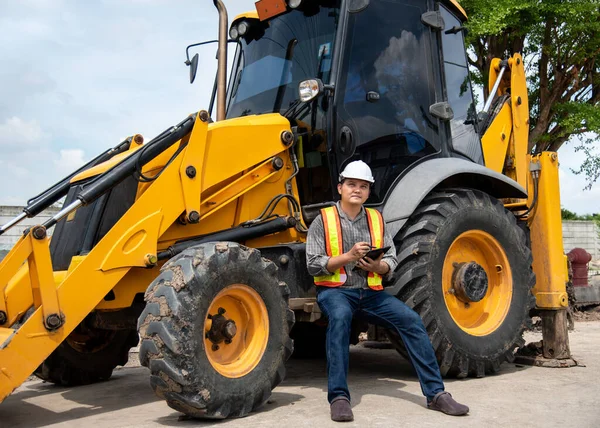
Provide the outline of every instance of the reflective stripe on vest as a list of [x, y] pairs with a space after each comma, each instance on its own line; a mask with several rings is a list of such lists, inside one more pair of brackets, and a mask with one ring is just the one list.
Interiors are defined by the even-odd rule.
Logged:
[[[366, 208], [367, 216], [369, 225], [369, 229], [371, 237], [371, 245], [376, 248], [382, 248], [384, 243], [384, 225], [382, 216], [380, 212], [374, 209]], [[381, 275], [373, 272], [368, 272], [367, 283], [369, 287], [375, 290], [383, 290]]]
[[[335, 257], [343, 254], [343, 242], [340, 218], [337, 210], [337, 206], [328, 207], [320, 210], [323, 222], [325, 237], [326, 252], [328, 256]], [[347, 279], [347, 274], [343, 266], [331, 275], [318, 276], [313, 279], [316, 285], [331, 287], [335, 287], [343, 285]]]
[[[327, 256], [334, 257], [343, 254], [343, 245], [341, 225], [337, 205], [320, 210], [323, 221], [325, 236], [326, 250]], [[371, 245], [376, 248], [382, 248], [384, 241], [384, 225], [381, 213], [375, 209], [365, 208], [371, 237]], [[315, 284], [320, 286], [335, 287], [343, 285], [347, 279], [347, 274], [343, 266], [331, 275], [316, 276], [314, 279]], [[367, 278], [367, 283], [369, 287], [375, 290], [382, 290], [382, 279], [380, 275], [370, 272]]]

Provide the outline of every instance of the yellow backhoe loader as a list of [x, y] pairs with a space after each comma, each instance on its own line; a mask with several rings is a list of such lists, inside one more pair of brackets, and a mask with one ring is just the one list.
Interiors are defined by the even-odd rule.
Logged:
[[[0, 264], [0, 401], [32, 374], [61, 385], [87, 384], [109, 378], [115, 366], [126, 363], [129, 349], [140, 341], [140, 362], [150, 370], [150, 386], [173, 408], [193, 417], [220, 418], [244, 416], [264, 403], [285, 375], [285, 362], [293, 352], [310, 354], [322, 348], [324, 318], [316, 307], [314, 284], [305, 267], [305, 231], [320, 209], [333, 203], [338, 174], [349, 161], [361, 159], [370, 165], [376, 180], [367, 204], [381, 210], [397, 247], [399, 266], [385, 289], [422, 315], [444, 375], [464, 377], [496, 372], [504, 361], [512, 361], [534, 308], [544, 316], [545, 357], [568, 358], [565, 317], [567, 273], [562, 241], [556, 153], [527, 154], [529, 110], [524, 66], [520, 55], [494, 60], [490, 72], [490, 97], [481, 113], [475, 109], [464, 45], [465, 12], [455, 0], [259, 0], [254, 11], [236, 17], [229, 26], [224, 3], [214, 0], [220, 15], [218, 69], [210, 109], [195, 112], [146, 143], [136, 133], [31, 200], [21, 215], [1, 227], [0, 234], [66, 196], [64, 208], [47, 222], [28, 229]], [[227, 43], [236, 46], [232, 71], [227, 73]], [[389, 335], [398, 352], [404, 352], [400, 338]], [[188, 60], [194, 78], [198, 60]], [[356, 341], [362, 327], [359, 322], [352, 331]], [[55, 228], [51, 241], [46, 231]]]

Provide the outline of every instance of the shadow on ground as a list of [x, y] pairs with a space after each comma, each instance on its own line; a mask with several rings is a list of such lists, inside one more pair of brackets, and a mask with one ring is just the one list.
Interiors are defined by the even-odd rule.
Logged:
[[[76, 420], [144, 405], [159, 401], [150, 388], [147, 369], [138, 367], [117, 370], [110, 380], [98, 384], [71, 388], [59, 387], [49, 383], [30, 382], [6, 399], [0, 406], [0, 425], [13, 428], [22, 427], [42, 427], [63, 422], [71, 422], [77, 425]], [[393, 349], [368, 349], [355, 345], [351, 350], [349, 382], [353, 406], [360, 404], [365, 394], [397, 398], [420, 407], [426, 406], [424, 397], [405, 390], [408, 382], [418, 382], [412, 366]], [[251, 418], [278, 408], [297, 404], [308, 397], [301, 392], [312, 388], [311, 394], [315, 389], [327, 392], [326, 363], [324, 359], [291, 359], [287, 365], [287, 376], [281, 387], [299, 387], [299, 394], [285, 392], [280, 389], [274, 391], [268, 403], [249, 416]], [[167, 426], [204, 426], [215, 424], [214, 420], [188, 420], [179, 413], [174, 411], [154, 419], [155, 423]], [[504, 364], [498, 376], [503, 376], [527, 369], [513, 364]], [[479, 379], [458, 380], [448, 379], [444, 382], [451, 393], [454, 382], [472, 382], [475, 388]]]
[[[402, 357], [394, 349], [369, 349], [359, 345], [351, 347], [349, 377], [348, 382], [353, 406], [359, 405], [364, 394], [392, 397], [411, 402], [419, 406], [425, 406], [426, 402], [423, 395], [417, 395], [402, 390], [406, 387], [406, 381], [418, 382], [417, 375], [409, 361]], [[321, 390], [327, 393], [327, 386], [326, 363], [325, 359], [291, 359], [287, 366], [288, 370], [286, 378], [281, 386], [294, 386], [301, 387], [307, 385], [323, 389]], [[529, 369], [525, 366], [506, 363], [502, 365], [499, 373], [487, 376], [500, 377]], [[468, 378], [466, 379], [443, 379], [447, 390], [452, 393], [452, 385], [456, 382], [472, 382], [474, 388], [481, 379]], [[377, 379], [375, 386], [370, 381]]]
[[[107, 381], [96, 384], [76, 387], [62, 387], [49, 383], [29, 383], [26, 388], [20, 390], [8, 397], [0, 406], [0, 418], [2, 426], [19, 427], [41, 427], [67, 421], [73, 421], [93, 415], [129, 408], [159, 400], [150, 389], [146, 369], [140, 368], [130, 368], [132, 369], [116, 370], [112, 378]], [[64, 400], [57, 400], [55, 395], [60, 395]]]

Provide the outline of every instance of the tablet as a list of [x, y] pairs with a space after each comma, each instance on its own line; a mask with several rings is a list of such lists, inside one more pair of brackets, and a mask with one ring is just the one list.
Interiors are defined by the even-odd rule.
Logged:
[[375, 260], [383, 253], [385, 253], [392, 247], [388, 246], [387, 247], [379, 248], [370, 250], [364, 257], [367, 257], [373, 259], [371, 260]]

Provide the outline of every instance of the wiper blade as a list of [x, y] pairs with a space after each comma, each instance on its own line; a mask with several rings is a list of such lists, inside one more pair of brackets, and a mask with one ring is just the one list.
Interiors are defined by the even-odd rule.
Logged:
[[[309, 102], [304, 103], [303, 104], [299, 98], [298, 98], [291, 103], [289, 108], [283, 113], [283, 116], [291, 120], [291, 119], [295, 119], [297, 117], [306, 110], [309, 106]], [[299, 108], [297, 107], [300, 106]]]
[[283, 100], [284, 95], [287, 87], [284, 83], [286, 75], [290, 70], [288, 66], [290, 63], [293, 56], [295, 46], [297, 45], [298, 41], [295, 37], [294, 39], [290, 40], [287, 47], [286, 52], [285, 60], [279, 87], [277, 93], [274, 107], [274, 111], [280, 111]]

